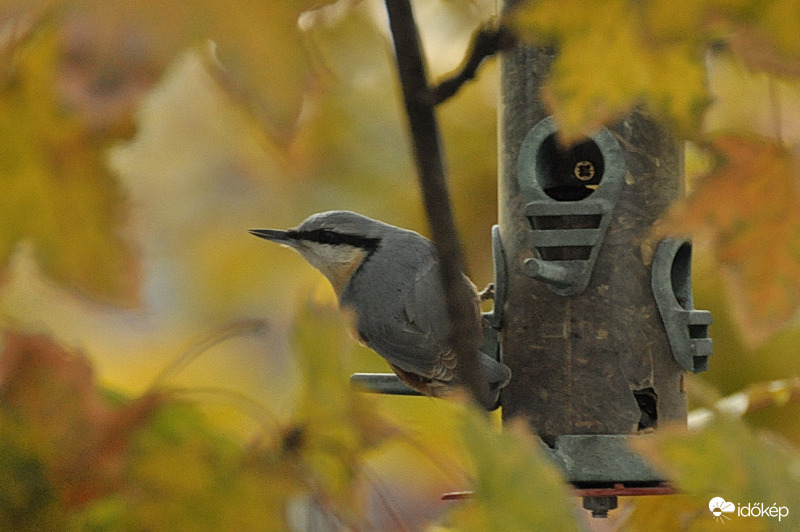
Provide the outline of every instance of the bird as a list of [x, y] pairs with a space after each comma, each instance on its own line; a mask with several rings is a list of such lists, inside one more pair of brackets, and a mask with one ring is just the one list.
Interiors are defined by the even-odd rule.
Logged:
[[[336, 294], [340, 308], [351, 311], [355, 318], [355, 337], [385, 359], [402, 382], [427, 396], [442, 397], [450, 394], [460, 384], [455, 353], [450, 344], [450, 328], [440, 276], [439, 257], [432, 242], [418, 233], [378, 221], [351, 211], [337, 210], [313, 214], [292, 230], [251, 229], [250, 234], [292, 248], [328, 279]], [[479, 367], [490, 389], [483, 407], [490, 409], [497, 405], [500, 391], [510, 380], [512, 372], [506, 365], [478, 350]], [[466, 275], [461, 277], [474, 295], [474, 327], [481, 328], [481, 320], [478, 293]]]

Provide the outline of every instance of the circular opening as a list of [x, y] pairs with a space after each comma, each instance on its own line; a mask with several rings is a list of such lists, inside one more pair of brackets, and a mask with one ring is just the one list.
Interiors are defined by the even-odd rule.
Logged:
[[542, 143], [537, 154], [536, 163], [536, 175], [540, 186], [549, 197], [559, 201], [579, 201], [591, 195], [600, 183], [604, 172], [604, 162], [601, 150], [594, 141], [588, 140], [568, 148], [561, 147], [554, 133], [547, 137]]

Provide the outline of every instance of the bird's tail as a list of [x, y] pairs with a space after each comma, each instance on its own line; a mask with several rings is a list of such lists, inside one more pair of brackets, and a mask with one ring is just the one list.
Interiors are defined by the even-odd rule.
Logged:
[[511, 372], [508, 366], [481, 352], [479, 358], [482, 371], [492, 390], [498, 390], [507, 385], [511, 377]]
[[481, 352], [479, 358], [481, 369], [488, 384], [490, 405], [487, 405], [487, 409], [496, 406], [499, 396], [500, 390], [507, 385], [511, 378], [511, 370], [504, 364]]

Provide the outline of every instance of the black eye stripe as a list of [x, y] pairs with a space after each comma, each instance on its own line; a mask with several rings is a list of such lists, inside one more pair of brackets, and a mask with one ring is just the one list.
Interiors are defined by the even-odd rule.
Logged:
[[322, 229], [308, 235], [309, 239], [313, 238], [315, 241], [326, 244], [334, 244], [338, 243], [337, 234], [329, 230]]
[[337, 232], [329, 229], [316, 229], [308, 231], [292, 231], [289, 233], [291, 237], [301, 240], [305, 240], [324, 244], [335, 245], [341, 244], [361, 248], [370, 251], [376, 249], [379, 243], [379, 239]]

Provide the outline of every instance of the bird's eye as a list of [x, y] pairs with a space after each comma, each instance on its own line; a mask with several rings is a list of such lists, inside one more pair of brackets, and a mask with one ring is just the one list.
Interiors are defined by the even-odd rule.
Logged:
[[333, 244], [337, 241], [335, 233], [329, 230], [324, 230], [324, 229], [318, 232], [317, 239], [319, 243], [326, 244]]

